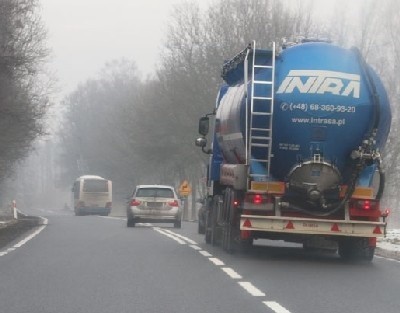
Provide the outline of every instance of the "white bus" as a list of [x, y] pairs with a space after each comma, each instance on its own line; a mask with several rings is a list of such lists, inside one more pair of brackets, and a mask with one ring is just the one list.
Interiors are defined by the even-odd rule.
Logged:
[[72, 189], [73, 195], [74, 211], [76, 216], [91, 214], [108, 215], [112, 208], [112, 182], [99, 176], [91, 175], [85, 175], [76, 179]]

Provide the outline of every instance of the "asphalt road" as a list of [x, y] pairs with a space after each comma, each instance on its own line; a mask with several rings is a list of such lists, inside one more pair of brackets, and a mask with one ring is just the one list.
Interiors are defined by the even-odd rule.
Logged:
[[202, 236], [197, 234], [197, 224], [184, 221], [182, 229], [175, 229], [169, 224], [143, 225], [133, 228], [127, 228], [124, 218], [107, 218], [95, 216], [76, 217], [68, 214], [52, 214], [47, 216], [49, 223], [35, 230], [31, 240], [18, 244], [14, 242], [0, 252], [0, 313], [19, 313], [138, 312], [176, 313], [181, 312], [225, 312], [332, 313], [336, 312], [389, 313], [399, 312], [400, 302], [400, 263], [376, 257], [372, 263], [345, 263], [334, 254], [308, 253], [298, 246], [264, 241], [259, 243], [247, 254], [229, 255], [218, 248], [205, 244]]

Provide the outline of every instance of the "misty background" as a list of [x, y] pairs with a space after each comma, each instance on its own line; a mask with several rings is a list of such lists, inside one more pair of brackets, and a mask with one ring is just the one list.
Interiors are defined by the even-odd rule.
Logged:
[[194, 144], [199, 117], [212, 111], [221, 80], [220, 73], [222, 62], [232, 57], [254, 39], [259, 47], [268, 48], [273, 40], [278, 43], [300, 36], [331, 40], [335, 44], [346, 47], [358, 47], [366, 60], [373, 67], [385, 84], [391, 102], [393, 119], [389, 141], [383, 154], [387, 178], [383, 205], [392, 209], [391, 225], [399, 225], [399, 165], [400, 140], [398, 134], [398, 120], [400, 43], [398, 42], [400, 22], [400, 3], [396, 0], [321, 1], [273, 0], [146, 1], [44, 0], [5, 0], [0, 3], [1, 23], [0, 82], [1, 126], [2, 130], [0, 156], [0, 201], [3, 208], [15, 198], [21, 210], [31, 207], [61, 209], [65, 203], [70, 204], [70, 191], [73, 181], [80, 175], [93, 173], [114, 181], [114, 205], [121, 205], [136, 184], [161, 183], [178, 187], [181, 181], [187, 179], [198, 197], [204, 193], [204, 168], [207, 158]]

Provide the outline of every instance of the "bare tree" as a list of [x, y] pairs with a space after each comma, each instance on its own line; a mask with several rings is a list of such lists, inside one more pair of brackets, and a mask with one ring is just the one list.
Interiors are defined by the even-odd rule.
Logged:
[[44, 75], [44, 64], [48, 55], [48, 51], [45, 45], [46, 33], [39, 13], [37, 0], [2, 0], [0, 4], [0, 131], [2, 135], [0, 139], [0, 170], [2, 178], [9, 173], [13, 163], [25, 156], [29, 150], [31, 144], [36, 137], [44, 133], [43, 120], [49, 103], [48, 94], [48, 87], [42, 79]]

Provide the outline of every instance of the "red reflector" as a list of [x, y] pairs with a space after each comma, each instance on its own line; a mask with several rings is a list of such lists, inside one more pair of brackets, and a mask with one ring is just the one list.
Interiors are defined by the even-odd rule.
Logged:
[[376, 226], [376, 227], [373, 232], [375, 234], [382, 234], [381, 230], [379, 226]]
[[247, 227], [251, 228], [252, 226], [252, 225], [249, 219], [246, 219], [244, 223], [243, 222], [243, 227]]
[[292, 222], [290, 221], [289, 221], [286, 226], [285, 228], [288, 229], [294, 229], [294, 226]]
[[340, 230], [338, 226], [338, 224], [334, 223], [331, 228], [331, 231], [339, 232]]
[[130, 206], [137, 206], [141, 204], [141, 202], [135, 199], [132, 199], [130, 203]]
[[389, 216], [390, 212], [390, 210], [389, 209], [385, 209], [385, 210], [382, 215], [384, 217], [385, 217]]
[[172, 201], [168, 202], [168, 205], [174, 207], [178, 207], [179, 205], [177, 200]]

